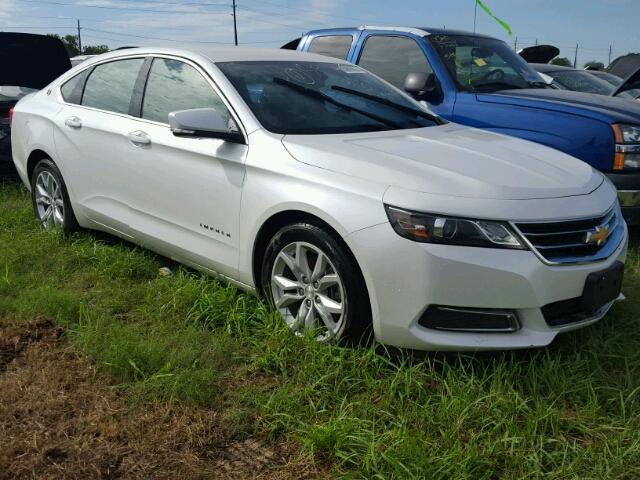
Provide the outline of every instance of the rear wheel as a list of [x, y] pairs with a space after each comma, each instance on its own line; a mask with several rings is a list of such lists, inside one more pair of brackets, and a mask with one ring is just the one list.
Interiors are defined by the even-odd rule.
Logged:
[[342, 244], [320, 227], [306, 223], [297, 223], [283, 228], [273, 237], [266, 250], [262, 271], [262, 291], [270, 298], [286, 324], [298, 336], [307, 330], [313, 331], [318, 342], [360, 341], [370, 332], [371, 320], [371, 308], [363, 278], [357, 266]]
[[78, 224], [72, 208], [64, 181], [60, 172], [56, 165], [49, 159], [43, 159], [36, 166], [33, 172], [31, 180], [32, 199], [34, 211], [37, 219], [45, 229], [49, 229], [58, 228], [68, 233], [72, 232], [78, 229]]

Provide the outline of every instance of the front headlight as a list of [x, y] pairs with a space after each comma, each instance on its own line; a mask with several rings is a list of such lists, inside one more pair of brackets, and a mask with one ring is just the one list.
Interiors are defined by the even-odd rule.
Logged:
[[612, 126], [616, 142], [616, 150], [614, 164], [614, 170], [640, 169], [640, 126], [625, 124], [616, 124]]
[[391, 224], [395, 231], [401, 236], [417, 242], [493, 248], [526, 249], [523, 242], [519, 239], [506, 222], [466, 219], [426, 213], [413, 212], [385, 205], [386, 211]]

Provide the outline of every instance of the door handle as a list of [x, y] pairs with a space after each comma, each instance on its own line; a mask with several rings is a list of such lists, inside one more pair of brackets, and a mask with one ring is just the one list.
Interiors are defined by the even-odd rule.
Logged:
[[136, 131], [129, 133], [127, 137], [128, 137], [129, 141], [135, 145], [147, 145], [151, 144], [151, 139], [147, 133], [142, 131]]
[[73, 116], [74, 117], [70, 117], [65, 120], [65, 125], [71, 128], [78, 129], [82, 127], [82, 123], [79, 117]]

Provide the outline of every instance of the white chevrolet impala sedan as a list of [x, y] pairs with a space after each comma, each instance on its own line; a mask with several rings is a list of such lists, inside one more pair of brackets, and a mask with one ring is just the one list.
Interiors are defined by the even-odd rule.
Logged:
[[628, 233], [612, 185], [588, 165], [555, 150], [513, 138], [447, 123], [395, 88], [361, 68], [334, 59], [281, 50], [221, 48], [201, 52], [148, 48], [124, 50], [92, 58], [71, 70], [43, 90], [19, 101], [12, 115], [13, 157], [20, 175], [32, 193], [35, 215], [44, 227], [70, 231], [82, 227], [106, 231], [204, 272], [222, 276], [242, 288], [263, 293], [295, 334], [310, 330], [319, 341], [359, 340], [370, 332], [384, 344], [426, 350], [488, 350], [546, 346], [559, 333], [601, 320], [621, 294]]

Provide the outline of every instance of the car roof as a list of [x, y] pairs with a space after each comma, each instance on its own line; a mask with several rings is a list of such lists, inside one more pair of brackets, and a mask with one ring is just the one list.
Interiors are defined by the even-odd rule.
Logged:
[[110, 52], [94, 57], [93, 61], [103, 61], [104, 59], [125, 57], [137, 55], [170, 55], [186, 57], [200, 56], [214, 63], [225, 62], [254, 61], [309, 61], [329, 63], [346, 63], [345, 61], [320, 55], [289, 50], [233, 46], [208, 46], [197, 45], [187, 48], [145, 47], [131, 48]]
[[346, 31], [353, 30], [351, 31], [374, 30], [394, 31], [414, 34], [420, 36], [442, 35], [465, 36], [475, 36], [480, 38], [495, 39], [494, 37], [469, 31], [442, 28], [422, 27], [400, 26], [362, 25], [358, 27], [349, 27], [322, 29], [319, 29], [308, 32], [308, 34], [325, 34], [333, 32], [336, 34], [340, 34], [344, 35]]

